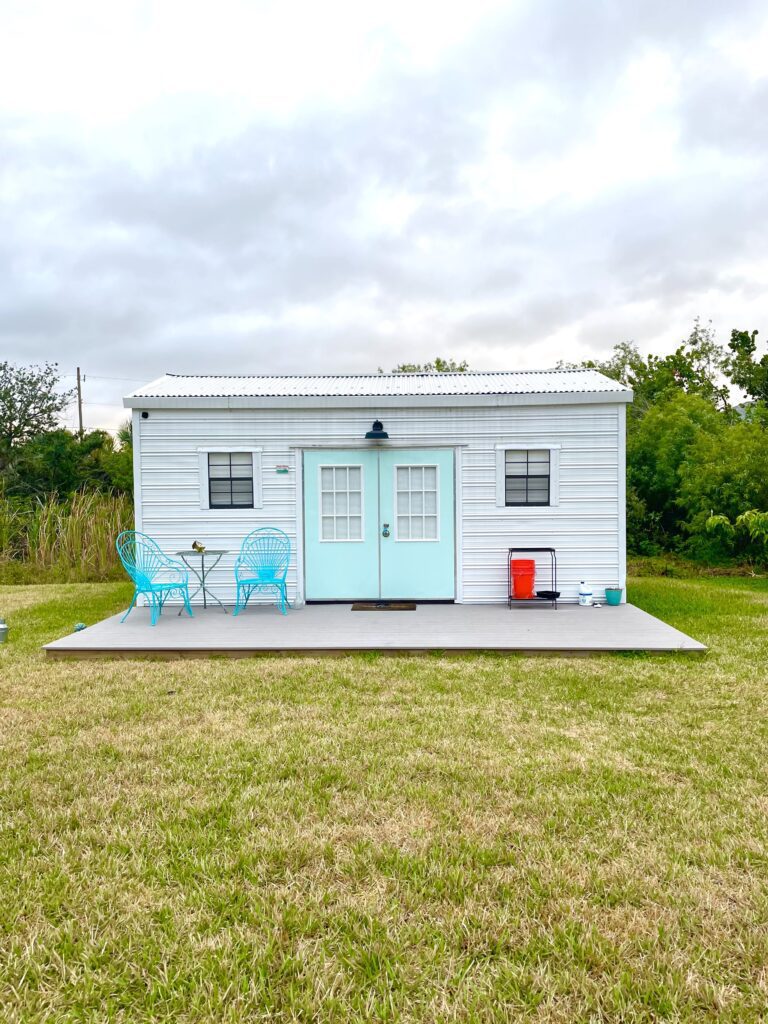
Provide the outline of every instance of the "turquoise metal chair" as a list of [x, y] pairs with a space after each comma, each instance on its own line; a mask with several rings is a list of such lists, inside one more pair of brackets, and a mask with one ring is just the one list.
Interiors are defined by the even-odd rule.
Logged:
[[264, 527], [252, 531], [244, 540], [234, 566], [237, 592], [234, 616], [245, 608], [252, 593], [260, 589], [276, 589], [278, 596], [278, 604], [283, 615], [287, 613], [288, 604], [286, 588], [286, 577], [290, 560], [290, 540], [284, 532], [276, 528]]
[[155, 541], [145, 534], [135, 531], [122, 531], [116, 541], [117, 551], [123, 565], [134, 584], [135, 589], [132, 601], [121, 622], [125, 621], [141, 594], [149, 599], [152, 626], [156, 625], [164, 604], [168, 598], [174, 595], [182, 598], [184, 606], [190, 617], [193, 616], [188, 590], [189, 574], [187, 568], [180, 562], [165, 555]]

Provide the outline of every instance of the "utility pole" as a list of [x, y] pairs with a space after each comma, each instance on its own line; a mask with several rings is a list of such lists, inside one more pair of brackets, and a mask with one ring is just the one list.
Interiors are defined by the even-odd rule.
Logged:
[[81, 372], [79, 365], [76, 370], [77, 384], [78, 423], [79, 427], [78, 432], [79, 438], [82, 442], [83, 436], [83, 424], [82, 401]]

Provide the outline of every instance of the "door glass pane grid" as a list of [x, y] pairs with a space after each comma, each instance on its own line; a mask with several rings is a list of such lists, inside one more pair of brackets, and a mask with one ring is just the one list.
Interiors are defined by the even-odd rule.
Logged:
[[362, 466], [325, 466], [320, 469], [320, 540], [325, 541], [359, 541], [363, 540], [362, 521]]
[[398, 466], [396, 470], [395, 478], [396, 490], [396, 541], [438, 541], [438, 533], [437, 466]]

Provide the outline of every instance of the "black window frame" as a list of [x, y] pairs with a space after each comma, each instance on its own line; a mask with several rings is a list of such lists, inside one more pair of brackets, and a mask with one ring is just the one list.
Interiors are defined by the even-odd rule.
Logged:
[[[254, 457], [252, 452], [227, 452], [218, 451], [207, 453], [208, 491], [208, 503], [210, 509], [221, 510], [242, 510], [255, 508]], [[238, 455], [249, 454], [251, 462], [249, 476], [232, 476], [232, 458], [234, 454]], [[250, 503], [235, 503], [233, 492], [233, 481], [246, 481], [250, 482]], [[211, 476], [211, 456], [219, 458], [226, 455], [229, 460], [229, 476]], [[212, 489], [212, 480], [217, 483], [228, 482], [229, 486], [230, 500], [228, 504], [213, 500]]]
[[[504, 507], [550, 507], [551, 501], [552, 483], [551, 479], [552, 471], [552, 454], [550, 449], [538, 448], [509, 448], [504, 450]], [[507, 453], [525, 454], [526, 460], [526, 474], [507, 473]], [[547, 451], [547, 473], [530, 473], [530, 455], [531, 451]], [[509, 501], [507, 495], [507, 483], [512, 480], [525, 482], [526, 501]], [[537, 500], [533, 501], [528, 500], [529, 486], [529, 480], [541, 481], [546, 480], [547, 487], [546, 500], [542, 501]]]

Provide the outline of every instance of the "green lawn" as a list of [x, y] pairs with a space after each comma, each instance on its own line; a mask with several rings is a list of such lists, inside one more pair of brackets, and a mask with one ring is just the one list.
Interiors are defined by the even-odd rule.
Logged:
[[12, 642], [0, 649], [0, 1017], [4, 1022], [463, 1021], [766, 1021], [768, 1009], [768, 582], [742, 579], [680, 580], [645, 578], [631, 585], [630, 599], [712, 646], [708, 656], [607, 656], [596, 658], [463, 657], [215, 660], [204, 662], [46, 662], [38, 645], [126, 605], [129, 590], [122, 584], [0, 588], [0, 610], [12, 624]]

